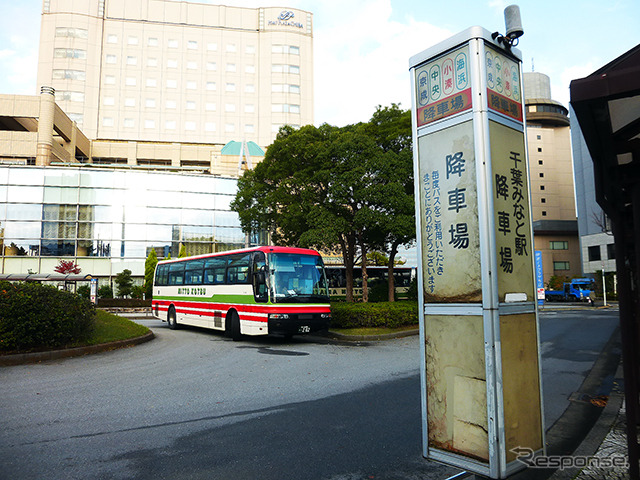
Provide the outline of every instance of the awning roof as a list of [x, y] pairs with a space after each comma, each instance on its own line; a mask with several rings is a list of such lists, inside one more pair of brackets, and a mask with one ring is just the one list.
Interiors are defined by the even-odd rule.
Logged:
[[92, 279], [92, 276], [88, 274], [86, 275], [70, 274], [66, 275], [62, 274], [0, 274], [0, 280], [19, 281], [57, 281], [59, 282], [64, 281], [68, 282], [79, 281], [88, 281]]
[[[222, 148], [221, 153], [223, 155], [240, 155], [240, 150], [243, 142], [235, 141], [230, 141]], [[250, 156], [263, 157], [265, 154], [264, 150], [258, 145], [254, 142], [250, 141], [246, 142], [249, 152], [248, 152]], [[244, 153], [246, 154], [246, 150]]]
[[593, 161], [596, 180], [596, 193], [598, 202], [608, 214], [612, 216], [612, 209], [622, 211], [630, 202], [629, 193], [627, 187], [640, 181], [640, 44], [587, 77], [571, 81], [570, 89], [572, 105]]

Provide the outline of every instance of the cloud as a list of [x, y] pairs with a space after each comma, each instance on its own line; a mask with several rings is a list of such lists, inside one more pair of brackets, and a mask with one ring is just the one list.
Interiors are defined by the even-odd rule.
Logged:
[[316, 99], [330, 99], [326, 102], [316, 102], [315, 120], [316, 124], [325, 122], [336, 125], [367, 121], [374, 112], [377, 105], [388, 105], [401, 102], [403, 108], [410, 108], [411, 88], [409, 74], [409, 58], [449, 36], [450, 32], [423, 22], [417, 22], [409, 18], [398, 21], [391, 20], [393, 10], [389, 0], [378, 0], [374, 2], [351, 2], [341, 10], [338, 17], [326, 18], [327, 10], [325, 1], [315, 17], [323, 22], [315, 22], [314, 42], [315, 94]]

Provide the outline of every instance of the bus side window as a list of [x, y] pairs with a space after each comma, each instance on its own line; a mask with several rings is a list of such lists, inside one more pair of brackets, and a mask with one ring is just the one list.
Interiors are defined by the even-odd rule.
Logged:
[[185, 284], [196, 285], [201, 284], [203, 279], [203, 272], [204, 260], [191, 260], [186, 262], [185, 269]]
[[227, 259], [223, 257], [213, 257], [205, 260], [204, 278], [203, 283], [208, 284], [220, 284], [224, 283], [226, 267], [227, 263]]
[[169, 268], [168, 281], [168, 285], [182, 285], [184, 282], [184, 263], [177, 263], [173, 264], [170, 264]]
[[250, 283], [249, 278], [249, 271], [251, 256], [251, 253], [229, 256], [229, 265], [227, 268], [227, 284], [239, 284]]

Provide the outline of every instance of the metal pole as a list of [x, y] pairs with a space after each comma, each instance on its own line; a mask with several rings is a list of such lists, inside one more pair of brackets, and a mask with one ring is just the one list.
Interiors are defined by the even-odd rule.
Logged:
[[604, 261], [603, 263], [602, 274], [603, 290], [604, 306], [607, 306], [606, 291], [605, 273], [604, 268]]

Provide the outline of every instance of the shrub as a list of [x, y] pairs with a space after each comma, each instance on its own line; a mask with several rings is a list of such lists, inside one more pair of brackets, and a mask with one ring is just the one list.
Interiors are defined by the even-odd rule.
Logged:
[[103, 299], [101, 298], [109, 299], [113, 298], [113, 290], [111, 286], [109, 285], [103, 285], [98, 288], [97, 295], [98, 293], [98, 298]]
[[388, 302], [389, 297], [388, 290], [389, 286], [387, 280], [376, 279], [369, 283], [369, 302]]
[[88, 339], [92, 332], [95, 316], [95, 309], [91, 303], [77, 295], [46, 285], [35, 283], [12, 283], [0, 280], [0, 350], [9, 351], [18, 350], [20, 351], [62, 347], [71, 343]]
[[416, 302], [404, 301], [399, 301], [395, 302], [363, 303], [331, 303], [332, 318], [330, 327], [341, 328], [382, 327], [394, 328], [418, 324], [418, 306]]
[[75, 293], [85, 299], [89, 299], [91, 290], [89, 285], [80, 285], [82, 286], [78, 286]]

